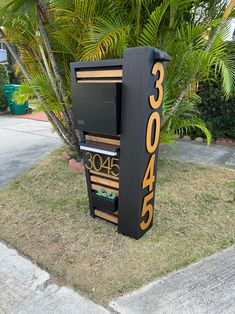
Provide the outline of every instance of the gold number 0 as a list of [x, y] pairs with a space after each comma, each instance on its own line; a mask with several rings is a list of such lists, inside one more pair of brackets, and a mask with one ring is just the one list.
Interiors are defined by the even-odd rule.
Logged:
[[140, 227], [143, 231], [147, 229], [151, 222], [153, 217], [153, 205], [148, 203], [154, 196], [154, 192], [150, 192], [152, 193], [147, 194], [144, 199], [143, 204], [141, 217], [143, 218], [147, 213], [148, 215], [148, 217], [146, 221], [142, 221], [140, 224]]
[[[100, 155], [99, 154], [95, 154], [93, 157], [93, 166], [94, 170], [98, 172], [102, 169], [103, 163], [103, 161]], [[97, 159], [98, 157], [99, 163], [99, 167], [97, 167], [96, 163]]]
[[[158, 112], [154, 112], [150, 115], [147, 126], [146, 139], [146, 148], [149, 153], [154, 153], [158, 145], [160, 132], [160, 116]], [[152, 137], [152, 133], [153, 129], [154, 129], [155, 133], [154, 136]], [[153, 127], [153, 123], [155, 122], [155, 128], [154, 128]], [[152, 139], [153, 138], [153, 142], [152, 144]]]
[[164, 68], [162, 64], [163, 63], [156, 62], [158, 63], [155, 63], [152, 69], [152, 74], [155, 75], [159, 72], [159, 76], [158, 80], [156, 80], [155, 86], [158, 91], [158, 98], [159, 99], [155, 100], [154, 95], [149, 96], [149, 98], [150, 104], [153, 109], [157, 109], [161, 105], [163, 98], [163, 88], [162, 84], [164, 79]]

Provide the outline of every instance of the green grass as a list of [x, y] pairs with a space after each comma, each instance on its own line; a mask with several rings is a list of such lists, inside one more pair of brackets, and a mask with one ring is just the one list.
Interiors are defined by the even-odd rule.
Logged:
[[32, 169], [14, 182], [6, 189], [0, 193], [0, 239], [5, 240], [28, 256], [34, 261], [47, 270], [65, 284], [72, 286], [84, 295], [100, 303], [105, 304], [114, 297], [137, 288], [172, 271], [177, 270], [227, 247], [232, 245], [235, 241], [235, 172], [229, 169], [214, 167], [206, 167], [180, 163], [168, 160], [160, 161], [159, 166], [156, 197], [156, 211], [153, 228], [141, 239], [137, 241], [118, 234], [115, 226], [102, 220], [90, 218], [85, 180], [84, 176], [73, 172], [62, 157], [60, 149], [41, 161]]

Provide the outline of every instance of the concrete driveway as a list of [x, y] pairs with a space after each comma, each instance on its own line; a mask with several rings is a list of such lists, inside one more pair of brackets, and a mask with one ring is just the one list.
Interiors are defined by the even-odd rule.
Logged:
[[62, 144], [62, 143], [56, 133], [52, 133], [52, 128], [49, 122], [29, 120], [10, 117], [0, 116], [0, 190], [6, 186], [14, 179], [23, 173], [31, 167], [38, 161]]

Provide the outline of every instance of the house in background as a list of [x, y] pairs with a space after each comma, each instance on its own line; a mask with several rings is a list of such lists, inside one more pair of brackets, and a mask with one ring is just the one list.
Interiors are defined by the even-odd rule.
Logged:
[[0, 44], [0, 63], [4, 64], [8, 64], [7, 56], [7, 52], [5, 48], [3, 43], [1, 41]]

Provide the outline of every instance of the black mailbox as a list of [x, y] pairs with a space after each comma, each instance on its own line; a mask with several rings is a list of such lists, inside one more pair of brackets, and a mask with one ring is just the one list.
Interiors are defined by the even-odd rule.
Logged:
[[75, 127], [80, 130], [85, 131], [110, 135], [116, 135], [120, 134], [121, 93], [122, 89], [120, 83], [114, 83], [110, 82], [104, 83], [85, 83], [81, 82], [74, 86], [72, 90], [73, 111]]
[[90, 213], [94, 218], [98, 217], [118, 225], [118, 232], [138, 239], [151, 228], [154, 218], [154, 204], [157, 169], [157, 163], [165, 73], [166, 61], [171, 59], [165, 52], [149, 47], [126, 48], [122, 59], [104, 60], [89, 62], [75, 62], [71, 64], [72, 82], [72, 94], [74, 121], [75, 128], [80, 130], [81, 142], [79, 143], [84, 159], [90, 209]]

